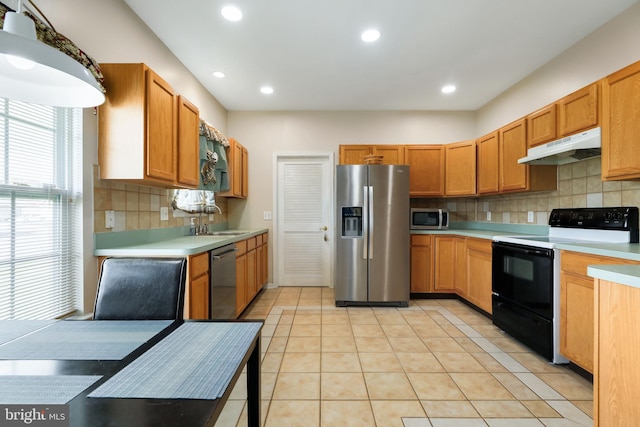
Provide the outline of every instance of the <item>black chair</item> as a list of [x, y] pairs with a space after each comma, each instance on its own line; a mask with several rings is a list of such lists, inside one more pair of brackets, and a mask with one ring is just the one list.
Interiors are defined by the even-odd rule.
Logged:
[[183, 318], [187, 262], [185, 258], [176, 259], [164, 258], [106, 258], [102, 264], [94, 309], [94, 320], [171, 320]]

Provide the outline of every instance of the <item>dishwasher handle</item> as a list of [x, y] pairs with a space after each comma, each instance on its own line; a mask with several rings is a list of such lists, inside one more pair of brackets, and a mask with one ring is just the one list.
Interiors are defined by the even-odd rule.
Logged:
[[225, 252], [219, 253], [221, 254], [212, 255], [212, 259], [215, 260], [219, 260], [227, 257], [233, 255], [231, 254], [235, 255], [235, 252], [239, 250], [236, 247]]

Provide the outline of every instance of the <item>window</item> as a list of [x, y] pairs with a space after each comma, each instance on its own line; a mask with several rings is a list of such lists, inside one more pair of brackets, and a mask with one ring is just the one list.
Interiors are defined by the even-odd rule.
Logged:
[[81, 238], [81, 207], [82, 159], [81, 110], [35, 105], [0, 98], [0, 319], [35, 319], [56, 318], [72, 312], [79, 306], [82, 272]]

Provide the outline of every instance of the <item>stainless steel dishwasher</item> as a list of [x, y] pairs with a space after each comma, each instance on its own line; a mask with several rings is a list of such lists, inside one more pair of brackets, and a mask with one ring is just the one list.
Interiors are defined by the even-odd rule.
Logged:
[[230, 319], [235, 318], [236, 314], [236, 251], [235, 244], [230, 244], [211, 251], [210, 308], [210, 319]]

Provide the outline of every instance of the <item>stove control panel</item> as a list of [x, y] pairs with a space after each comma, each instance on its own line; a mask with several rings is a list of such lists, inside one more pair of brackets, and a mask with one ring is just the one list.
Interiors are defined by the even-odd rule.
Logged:
[[605, 207], [603, 208], [582, 208], [560, 209], [553, 209], [549, 218], [549, 225], [553, 227], [575, 228], [609, 230], [629, 231], [631, 235], [631, 243], [638, 243], [639, 225], [639, 211], [637, 207]]

